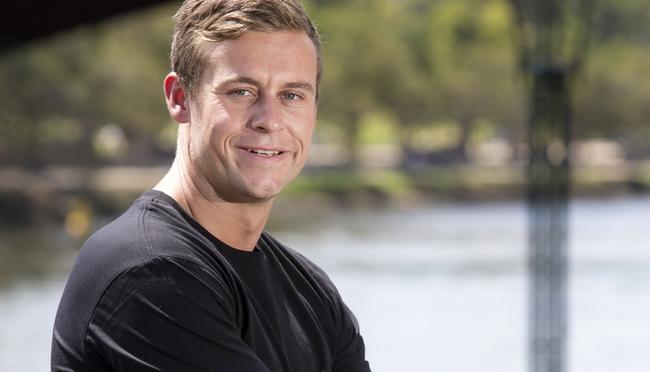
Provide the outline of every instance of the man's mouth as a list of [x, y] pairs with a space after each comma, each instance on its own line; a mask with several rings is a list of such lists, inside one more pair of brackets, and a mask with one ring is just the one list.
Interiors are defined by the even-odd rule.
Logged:
[[247, 151], [262, 156], [266, 157], [270, 157], [279, 155], [283, 153], [283, 151], [265, 150], [260, 149], [246, 148]]

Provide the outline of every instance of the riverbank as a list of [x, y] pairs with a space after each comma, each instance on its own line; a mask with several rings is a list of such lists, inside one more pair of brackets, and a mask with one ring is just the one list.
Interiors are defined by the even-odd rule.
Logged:
[[[425, 200], [452, 200], [475, 201], [520, 199], [525, 197], [526, 183], [526, 168], [521, 166], [507, 166], [495, 167], [471, 165], [427, 167], [413, 171], [386, 169], [306, 168], [302, 175], [289, 185], [278, 200], [279, 212], [291, 210], [293, 206], [307, 206], [313, 211], [323, 208], [338, 208], [390, 206], [418, 204]], [[15, 167], [0, 168], [0, 222], [3, 226], [37, 224], [52, 221], [62, 221], [70, 217], [70, 213], [90, 213], [100, 215], [111, 215], [121, 211], [144, 190], [151, 188], [166, 172], [167, 166], [153, 167], [112, 167], [92, 168], [50, 167], [35, 170]], [[650, 160], [606, 167], [581, 167], [573, 169], [571, 189], [573, 197], [622, 195], [650, 192]]]

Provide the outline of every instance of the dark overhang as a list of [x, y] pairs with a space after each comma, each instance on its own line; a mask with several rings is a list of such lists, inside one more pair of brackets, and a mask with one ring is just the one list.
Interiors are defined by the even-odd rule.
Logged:
[[95, 1], [91, 0], [81, 1], [41, 1], [11, 0], [6, 4], [2, 6], [3, 15], [0, 24], [0, 50], [18, 46], [37, 39], [84, 24], [96, 23], [107, 18], [157, 4], [168, 2], [170, 0], [115, 0]]

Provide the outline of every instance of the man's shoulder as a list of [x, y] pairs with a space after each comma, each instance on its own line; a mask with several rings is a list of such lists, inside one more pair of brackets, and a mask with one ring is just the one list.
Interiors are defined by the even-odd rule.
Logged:
[[75, 266], [93, 266], [97, 264], [120, 271], [120, 267], [128, 266], [133, 262], [138, 262], [151, 255], [151, 248], [146, 226], [149, 212], [146, 199], [139, 198], [124, 212], [119, 216], [93, 233], [81, 247]]
[[193, 246], [210, 244], [165, 200], [161, 200], [155, 192], [147, 192], [139, 198], [121, 215], [92, 234], [82, 246], [78, 259], [91, 266], [94, 262], [103, 265], [108, 265], [118, 271], [149, 258], [162, 256], [182, 258], [191, 261], [195, 255], [191, 255]]
[[308, 281], [314, 289], [331, 299], [335, 299], [339, 297], [337, 289], [326, 272], [317, 264], [298, 251], [280, 242], [267, 232], [262, 233], [261, 241], [264, 245], [264, 249], [268, 250], [275, 260], [278, 265], [282, 266], [283, 271], [289, 276], [295, 279], [299, 278]]
[[225, 282], [228, 278], [228, 266], [215, 254], [209, 255], [205, 252], [211, 249], [209, 242], [186, 223], [173, 207], [146, 194], [138, 199], [121, 215], [91, 235], [83, 245], [75, 261], [66, 285], [59, 310], [63, 318], [59, 323], [72, 327], [75, 321], [65, 319], [75, 313], [79, 319], [88, 320], [99, 302], [109, 289], [121, 286], [139, 275], [162, 275], [183, 277], [186, 273], [192, 273], [192, 277], [208, 279], [218, 282]]
[[145, 194], [138, 199], [121, 215], [92, 234], [83, 245], [76, 259], [68, 281], [68, 286], [75, 286], [86, 292], [95, 294], [101, 293], [121, 274], [135, 267], [154, 262], [161, 258], [187, 263], [192, 262], [197, 266], [203, 264], [197, 249], [207, 249], [201, 244], [206, 244], [189, 226], [184, 226], [178, 217], [174, 215], [174, 209]]
[[319, 266], [297, 250], [289, 246], [282, 243], [274, 237], [269, 232], [265, 231], [261, 235], [260, 243], [262, 244], [263, 249], [269, 251], [272, 255], [281, 259], [289, 260], [299, 265], [323, 274], [326, 274]]

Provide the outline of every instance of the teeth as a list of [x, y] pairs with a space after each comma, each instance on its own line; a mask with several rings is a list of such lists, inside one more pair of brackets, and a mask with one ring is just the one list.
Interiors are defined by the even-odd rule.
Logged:
[[248, 149], [248, 151], [254, 153], [264, 156], [272, 156], [280, 154], [280, 152], [278, 151], [257, 150], [255, 149]]

